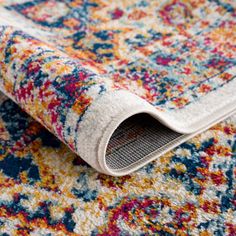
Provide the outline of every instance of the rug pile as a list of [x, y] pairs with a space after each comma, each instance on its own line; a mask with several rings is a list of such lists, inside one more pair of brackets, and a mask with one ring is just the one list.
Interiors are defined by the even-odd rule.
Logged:
[[236, 235], [235, 213], [236, 151], [236, 78], [236, 2], [224, 0], [176, 0], [156, 1], [134, 0], [129, 1], [81, 0], [36, 0], [10, 0], [0, 2], [0, 104], [0, 234], [5, 235], [225, 235]]

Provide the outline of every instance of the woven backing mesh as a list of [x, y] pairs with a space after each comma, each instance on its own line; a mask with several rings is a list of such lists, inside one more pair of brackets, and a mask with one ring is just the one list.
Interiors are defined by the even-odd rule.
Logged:
[[108, 145], [106, 153], [106, 163], [109, 168], [115, 170], [126, 168], [138, 162], [149, 155], [155, 152], [160, 152], [167, 145], [176, 140], [180, 138], [182, 135], [168, 128], [149, 115], [142, 113], [133, 116], [126, 120], [116, 129], [111, 138]]

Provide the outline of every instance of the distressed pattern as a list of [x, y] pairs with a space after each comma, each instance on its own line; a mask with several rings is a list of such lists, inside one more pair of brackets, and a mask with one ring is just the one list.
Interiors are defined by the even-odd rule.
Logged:
[[[9, 10], [18, 12], [34, 23], [36, 26], [52, 33], [51, 37], [46, 37], [48, 41], [71, 57], [76, 58], [93, 67], [98, 72], [104, 76], [111, 78], [116, 83], [112, 87], [124, 88], [134, 92], [145, 98], [155, 106], [162, 105], [171, 109], [183, 107], [199, 97], [211, 91], [233, 79], [234, 75], [226, 70], [236, 65], [235, 38], [235, 4], [225, 1], [124, 1], [120, 2], [104, 1], [62, 1], [50, 1], [41, 0], [37, 1], [24, 1], [6, 6]], [[21, 48], [21, 43], [13, 41], [17, 34], [5, 38], [8, 43], [8, 47], [17, 53], [16, 47]], [[41, 49], [42, 57], [51, 57]], [[52, 58], [50, 64], [56, 63]], [[23, 60], [31, 56], [31, 52]], [[36, 56], [32, 55], [33, 61]], [[8, 59], [10, 63], [13, 59]]]
[[[36, 38], [29, 35], [30, 30], [21, 31], [13, 27], [5, 26], [0, 27], [0, 48], [1, 88], [25, 109], [28, 113], [51, 131], [77, 153], [79, 149], [76, 139], [80, 123], [83, 119], [83, 115], [92, 102], [107, 92], [122, 89], [130, 91], [140, 96], [160, 110], [176, 110], [181, 109], [197, 101], [202, 97], [214, 92], [235, 78], [236, 52], [235, 45], [236, 35], [235, 1], [198, 1], [194, 0], [186, 1], [113, 1], [97, 0], [93, 1], [19, 0], [21, 1], [5, 1], [2, 6], [14, 16], [15, 14], [30, 27], [38, 29], [43, 36]], [[75, 121], [71, 122], [72, 116]]]
[[128, 235], [235, 235], [236, 229], [235, 218], [236, 146], [236, 117], [234, 116], [196, 137], [134, 173], [123, 177], [113, 177], [100, 174], [86, 164], [40, 125], [22, 111], [10, 100], [5, 98], [1, 100], [0, 111], [0, 210], [0, 233], [8, 235]]
[[[236, 200], [236, 116], [233, 116], [176, 148], [133, 174], [122, 177], [113, 177], [100, 174], [90, 167], [43, 127], [44, 126], [69, 146], [73, 150], [77, 150], [76, 134], [86, 111], [93, 101], [108, 92], [121, 89], [130, 91], [145, 99], [160, 111], [179, 110], [193, 104], [203, 97], [215, 92], [235, 79], [236, 51], [235, 45], [236, 35], [236, 2], [229, 0], [195, 0], [143, 1], [67, 0], [63, 1], [55, 0], [11, 0], [1, 3], [3, 8], [26, 23], [30, 27], [23, 30], [9, 26], [0, 26], [0, 83], [5, 92], [42, 124], [39, 124], [22, 110], [12, 101], [1, 95], [0, 102], [0, 235], [9, 235], [202, 235], [227, 235], [234, 236], [236, 231], [235, 214]], [[71, 127], [71, 117], [76, 120], [76, 127]]]

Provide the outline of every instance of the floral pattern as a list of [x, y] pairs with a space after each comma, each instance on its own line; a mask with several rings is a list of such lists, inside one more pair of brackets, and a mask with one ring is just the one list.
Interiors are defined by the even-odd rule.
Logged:
[[121, 177], [113, 177], [98, 173], [90, 167], [45, 129], [20, 109], [17, 105], [3, 96], [0, 107], [0, 210], [0, 234], [5, 235], [229, 235], [233, 236], [236, 231], [234, 219], [235, 219], [236, 149], [236, 117], [234, 116], [199, 135], [158, 159], [132, 174]]
[[[11, 97], [37, 121], [31, 118], [12, 101], [1, 95], [0, 106], [0, 235], [190, 235], [235, 235], [236, 229], [235, 221], [236, 137], [236, 117], [233, 116], [185, 143], [134, 173], [123, 177], [112, 177], [97, 173], [43, 127], [48, 129], [73, 150], [79, 149], [74, 138], [85, 113], [92, 102], [107, 92], [122, 89], [128, 90], [143, 98], [162, 111], [182, 109], [224, 86], [235, 78], [236, 52], [235, 48], [236, 34], [235, 2], [230, 0], [173, 0], [159, 1], [133, 0], [129, 1], [87, 0], [17, 0], [1, 1], [1, 7], [28, 25], [24, 30], [5, 25], [0, 27], [0, 83], [5, 93]], [[66, 115], [72, 113], [77, 123], [77, 127], [71, 127]], [[32, 33], [32, 29], [36, 30], [39, 36]]]
[[[42, 124], [73, 150], [79, 154], [79, 147], [76, 139], [83, 116], [91, 104], [101, 96], [110, 91], [125, 89], [143, 98], [161, 111], [182, 109], [224, 86], [235, 79], [236, 52], [234, 43], [236, 39], [235, 4], [230, 1], [202, 1], [190, 0], [150, 1], [136, 0], [119, 2], [102, 0], [88, 1], [75, 1], [39, 0], [35, 1], [22, 0], [18, 1], [5, 1], [1, 6], [12, 15], [16, 14], [19, 19], [27, 24], [23, 31], [12, 26], [0, 26], [0, 59], [1, 77], [0, 86], [5, 93], [11, 97], [34, 118]], [[39, 37], [31, 35], [32, 29], [40, 31]]]

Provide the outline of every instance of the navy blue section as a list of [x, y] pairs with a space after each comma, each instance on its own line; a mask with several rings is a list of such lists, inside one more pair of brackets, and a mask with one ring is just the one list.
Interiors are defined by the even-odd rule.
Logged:
[[1, 104], [0, 109], [0, 115], [4, 123], [7, 130], [11, 136], [11, 139], [15, 141], [19, 139], [21, 137], [25, 130], [28, 126], [29, 122], [28, 119], [28, 115], [24, 112], [22, 110], [19, 106], [10, 100], [8, 99]]
[[40, 180], [40, 177], [38, 167], [34, 164], [32, 163], [32, 159], [31, 157], [25, 158], [20, 158], [16, 157], [11, 154], [9, 154], [2, 160], [0, 160], [0, 169], [5, 175], [15, 179], [15, 180], [19, 180], [20, 178], [20, 174], [21, 172], [26, 171], [30, 182], [32, 184], [35, 182]]
[[199, 176], [199, 174], [197, 170], [197, 168], [201, 167], [202, 168], [206, 167], [204, 163], [201, 160], [201, 158], [200, 153], [210, 147], [214, 145], [214, 139], [212, 138], [207, 141], [202, 143], [202, 144], [199, 150], [195, 145], [196, 144], [189, 143], [185, 143], [179, 146], [181, 147], [179, 148], [186, 149], [191, 153], [192, 158], [180, 157], [176, 155], [172, 157], [172, 162], [176, 163], [180, 163], [184, 165], [186, 167], [186, 171], [184, 173], [180, 172], [180, 173], [174, 168], [172, 168], [168, 174], [169, 175], [173, 178], [178, 179], [182, 181], [186, 189], [187, 190], [192, 192], [196, 195], [199, 195], [201, 192], [201, 187], [198, 183], [193, 181], [194, 178], [203, 178], [203, 176]]
[[3, 207], [7, 210], [8, 214], [16, 215], [17, 214], [23, 212], [25, 217], [26, 217], [27, 221], [33, 221], [37, 219], [46, 219], [48, 225], [52, 226], [56, 226], [58, 224], [64, 224], [66, 228], [69, 232], [73, 232], [74, 228], [76, 224], [72, 217], [73, 212], [74, 214], [74, 210], [73, 207], [70, 211], [66, 211], [62, 219], [58, 220], [53, 220], [50, 213], [50, 208], [53, 204], [52, 202], [48, 201], [41, 202], [40, 207], [38, 207], [38, 209], [33, 212], [31, 212], [25, 207], [21, 204], [21, 200], [29, 200], [27, 196], [23, 194], [18, 194], [14, 197], [13, 201], [9, 202], [0, 203], [0, 208]]

